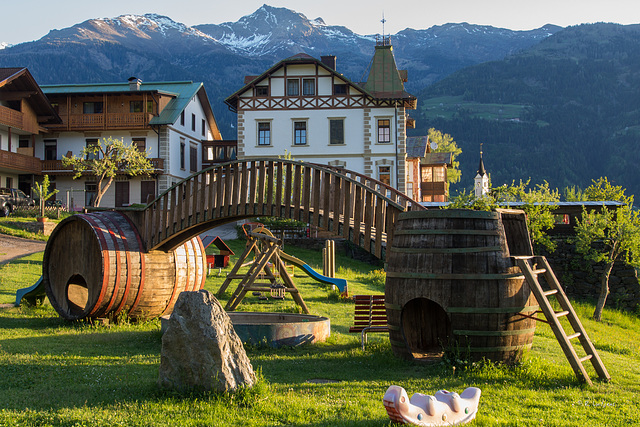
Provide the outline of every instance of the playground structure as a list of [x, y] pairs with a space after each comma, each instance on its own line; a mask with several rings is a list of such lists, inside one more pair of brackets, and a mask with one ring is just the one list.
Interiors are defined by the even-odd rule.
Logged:
[[[587, 382], [591, 382], [582, 365], [587, 360], [591, 361], [599, 377], [606, 380], [610, 378], [557, 280], [543, 258], [533, 256], [526, 227], [519, 214], [501, 213], [485, 227], [463, 235], [468, 218], [458, 217], [452, 223], [430, 217], [423, 206], [384, 184], [346, 171], [337, 172], [321, 166], [281, 159], [236, 161], [214, 166], [179, 182], [144, 208], [121, 208], [70, 217], [60, 223], [49, 239], [43, 262], [43, 283], [51, 304], [62, 317], [70, 320], [114, 316], [122, 312], [133, 318], [144, 319], [170, 312], [180, 291], [201, 289], [206, 271], [206, 259], [198, 234], [218, 225], [259, 216], [272, 216], [302, 221], [349, 241], [388, 263], [385, 296], [390, 340], [395, 354], [411, 359], [432, 351], [427, 344], [441, 341], [455, 346], [469, 342], [475, 356], [505, 360], [518, 357], [523, 349], [529, 347], [535, 330], [536, 312], [541, 308], [577, 376]], [[566, 316], [575, 332], [567, 335], [557, 320]], [[570, 342], [577, 338], [587, 355], [579, 358]], [[564, 310], [554, 313], [547, 297], [553, 294]], [[287, 275], [282, 258], [278, 257], [276, 270], [283, 281]], [[308, 312], [295, 286], [288, 286], [294, 298]], [[551, 289], [543, 291], [538, 277], [543, 277]], [[272, 239], [270, 251], [276, 252], [278, 239]], [[236, 307], [243, 289], [231, 302]], [[263, 269], [271, 255], [265, 252]], [[487, 271], [474, 271], [479, 266]]]
[[[224, 309], [231, 312], [236, 309], [249, 291], [260, 296], [263, 292], [277, 299], [282, 299], [286, 293], [290, 293], [295, 301], [305, 313], [309, 313], [308, 309], [288, 270], [285, 261], [299, 268], [312, 278], [320, 282], [336, 286], [344, 294], [348, 294], [347, 283], [344, 279], [327, 277], [319, 274], [307, 264], [297, 258], [287, 254], [282, 249], [282, 241], [273, 236], [271, 232], [260, 224], [251, 223], [242, 226], [247, 240], [245, 250], [241, 255], [217, 293], [218, 298], [225, 292], [233, 280], [241, 280]], [[245, 274], [238, 274], [240, 268], [249, 265], [250, 267]], [[252, 255], [253, 261], [247, 261]]]

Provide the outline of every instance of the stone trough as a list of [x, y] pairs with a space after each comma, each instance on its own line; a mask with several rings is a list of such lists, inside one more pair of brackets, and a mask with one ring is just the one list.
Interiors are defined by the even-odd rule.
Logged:
[[[330, 335], [330, 318], [303, 314], [281, 313], [241, 312], [227, 312], [237, 334], [243, 343], [255, 345], [265, 344], [274, 348], [285, 346], [296, 346], [325, 341]], [[165, 321], [168, 316], [161, 318], [163, 333]]]

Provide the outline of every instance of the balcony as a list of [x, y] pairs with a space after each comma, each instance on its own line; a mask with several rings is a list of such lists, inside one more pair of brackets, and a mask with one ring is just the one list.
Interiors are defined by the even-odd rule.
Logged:
[[0, 151], [0, 169], [6, 169], [21, 173], [26, 173], [39, 174], [41, 170], [41, 161], [39, 158], [22, 154], [1, 150]]
[[205, 169], [216, 164], [236, 160], [237, 156], [237, 140], [217, 140], [215, 141], [203, 141], [202, 144], [203, 148], [202, 153], [202, 168]]
[[22, 129], [23, 127], [23, 113], [4, 106], [0, 106], [0, 124], [15, 128]]
[[[38, 173], [54, 175], [59, 176], [70, 176], [75, 174], [72, 169], [63, 165], [62, 160], [44, 160], [40, 161], [38, 158], [38, 162], [41, 162], [41, 167], [38, 172]], [[150, 158], [151, 163], [156, 173], [162, 173], [164, 170], [164, 159], [160, 158]]]
[[108, 113], [106, 114], [82, 114], [60, 115], [61, 119], [63, 120], [63, 124], [57, 125], [49, 125], [48, 128], [54, 130], [96, 130], [119, 129], [145, 129], [149, 127], [149, 122], [153, 115], [149, 113]]

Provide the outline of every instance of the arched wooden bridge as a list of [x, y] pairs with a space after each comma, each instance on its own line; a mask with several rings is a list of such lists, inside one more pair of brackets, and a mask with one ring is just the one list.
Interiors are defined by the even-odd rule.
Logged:
[[399, 213], [408, 210], [424, 210], [422, 206], [402, 193], [380, 182], [355, 172], [342, 169], [338, 170], [319, 165], [289, 160], [260, 159], [228, 162], [202, 171], [176, 184], [149, 204], [143, 209], [122, 209], [136, 224], [147, 251], [157, 250], [170, 251], [202, 232], [222, 224], [242, 219], [263, 216], [281, 217], [305, 222], [341, 236], [380, 258], [384, 256], [385, 241], [391, 241], [394, 224]]

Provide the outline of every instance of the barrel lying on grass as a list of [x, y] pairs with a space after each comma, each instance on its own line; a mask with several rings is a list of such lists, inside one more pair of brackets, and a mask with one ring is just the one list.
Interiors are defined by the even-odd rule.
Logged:
[[388, 264], [385, 296], [390, 340], [395, 354], [406, 359], [440, 356], [444, 348], [455, 348], [464, 358], [467, 352], [471, 359], [486, 358], [497, 361], [515, 361], [520, 357], [522, 349], [531, 347], [535, 328], [535, 320], [528, 316], [536, 314], [537, 302], [511, 256], [528, 256], [533, 254], [523, 211], [499, 210], [491, 212], [452, 209], [401, 213], [396, 226], [393, 241], [388, 253]]
[[43, 278], [48, 298], [55, 309], [62, 317], [70, 320], [116, 316], [123, 312], [133, 319], [151, 318], [170, 313], [179, 293], [183, 291], [196, 291], [203, 287], [206, 274], [206, 264], [203, 247], [199, 237], [195, 237], [170, 252], [155, 251], [145, 252], [139, 233], [131, 221], [123, 214], [112, 211], [106, 211], [71, 216], [60, 223], [49, 238], [43, 258]]

